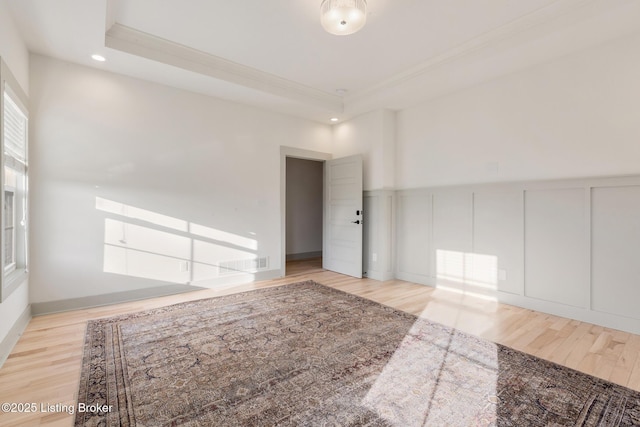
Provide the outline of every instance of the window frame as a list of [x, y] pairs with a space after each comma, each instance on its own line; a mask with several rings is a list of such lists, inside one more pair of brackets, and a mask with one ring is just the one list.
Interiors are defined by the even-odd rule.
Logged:
[[[3, 256], [3, 268], [5, 277], [9, 274], [16, 270], [17, 266], [16, 253], [17, 253], [16, 246], [16, 196], [16, 190], [14, 187], [4, 186], [3, 213], [3, 221], [6, 217], [4, 215], [7, 205], [7, 193], [11, 193], [11, 197], [12, 201], [11, 206], [11, 225], [10, 223], [12, 237], [11, 240], [11, 262], [7, 265], [7, 256], [6, 251], [7, 245], [3, 244], [4, 251]], [[9, 225], [4, 220], [2, 224], [3, 230], [2, 238], [5, 238], [7, 230], [9, 229]]]
[[[24, 91], [2, 58], [0, 56], [0, 162], [2, 169], [0, 176], [0, 186], [3, 190], [3, 197], [0, 197], [0, 218], [2, 233], [0, 245], [1, 252], [0, 265], [0, 303], [4, 302], [11, 294], [28, 280], [28, 265], [29, 219], [28, 168], [29, 122], [28, 99]], [[5, 199], [4, 195], [5, 185], [5, 174], [6, 160], [4, 142], [4, 121], [5, 103], [4, 99], [5, 91], [27, 120], [25, 148], [24, 181], [23, 195], [21, 197], [18, 188], [14, 188], [13, 211], [14, 238], [13, 247], [15, 251], [13, 257], [14, 265], [5, 266], [5, 243], [4, 232], [5, 224], [4, 211]], [[20, 222], [17, 216], [18, 210], [18, 204], [22, 204], [22, 218]], [[20, 250], [22, 254], [17, 253], [21, 243]]]

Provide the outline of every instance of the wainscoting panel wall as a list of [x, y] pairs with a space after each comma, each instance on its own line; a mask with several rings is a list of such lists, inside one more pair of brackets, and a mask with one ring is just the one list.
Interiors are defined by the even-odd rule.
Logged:
[[396, 191], [396, 278], [434, 286], [453, 288], [463, 292], [483, 295], [508, 303], [640, 334], [640, 310], [636, 304], [640, 296], [640, 176], [521, 182], [428, 188]]
[[394, 275], [393, 256], [393, 216], [394, 190], [376, 190], [374, 191], [365, 191], [363, 199], [364, 208], [363, 251], [363, 270], [369, 278], [383, 281], [392, 279]]
[[591, 193], [592, 217], [592, 304], [594, 310], [640, 319], [640, 186], [620, 186], [612, 187], [593, 188]]
[[431, 251], [432, 213], [431, 208], [431, 193], [423, 191], [401, 191], [396, 196], [396, 229], [397, 237], [396, 241], [397, 267], [396, 278], [421, 283], [428, 283], [432, 277], [431, 260], [436, 257]]
[[588, 262], [585, 256], [586, 241], [585, 192], [583, 188], [561, 188], [545, 190], [525, 190], [525, 296], [584, 308], [588, 308], [589, 288], [585, 287]]
[[468, 192], [444, 191], [446, 192], [434, 192], [432, 199], [433, 220], [432, 225], [432, 245], [433, 251], [431, 255], [432, 276], [434, 269], [436, 278], [443, 281], [464, 282], [470, 282], [469, 277], [474, 267], [474, 259], [469, 257], [472, 247], [472, 221], [472, 197]]
[[524, 231], [523, 198], [522, 192], [512, 191], [495, 192], [489, 191], [475, 191], [473, 195], [473, 253], [488, 257], [495, 256], [495, 289], [505, 292], [522, 295], [524, 291], [523, 272], [524, 268], [523, 235]]
[[472, 195], [467, 192], [450, 192], [436, 192], [433, 197], [433, 243], [436, 251], [458, 251], [462, 253], [470, 252], [472, 248]]

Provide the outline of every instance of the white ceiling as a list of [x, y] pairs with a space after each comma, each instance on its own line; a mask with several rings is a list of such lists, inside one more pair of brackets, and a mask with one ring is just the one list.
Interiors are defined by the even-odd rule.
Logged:
[[[640, 1], [630, 0], [368, 0], [368, 22], [363, 30], [351, 36], [335, 36], [324, 32], [319, 21], [319, 0], [3, 0], [7, 3], [31, 51], [65, 60], [206, 94], [325, 122], [334, 115], [343, 119], [377, 108], [401, 109], [442, 94], [564, 55], [613, 38], [640, 31]], [[104, 64], [90, 60], [92, 53], [101, 53], [108, 59]], [[338, 94], [337, 89], [347, 90], [346, 94]]]

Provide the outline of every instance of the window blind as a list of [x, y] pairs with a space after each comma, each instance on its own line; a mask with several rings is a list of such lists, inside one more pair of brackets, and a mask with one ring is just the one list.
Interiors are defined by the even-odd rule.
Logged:
[[[5, 155], [22, 164], [26, 164], [27, 121], [26, 117], [16, 103], [12, 99], [5, 91], [4, 96], [4, 147]], [[7, 159], [11, 163], [11, 159]]]

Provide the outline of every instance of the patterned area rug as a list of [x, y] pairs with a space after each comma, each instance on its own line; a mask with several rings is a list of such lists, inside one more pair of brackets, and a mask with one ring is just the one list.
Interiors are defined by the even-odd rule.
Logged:
[[193, 302], [88, 322], [78, 403], [90, 409], [76, 414], [76, 426], [424, 426], [496, 425], [501, 426], [627, 426], [640, 424], [640, 394], [633, 391], [347, 293], [309, 281]]

